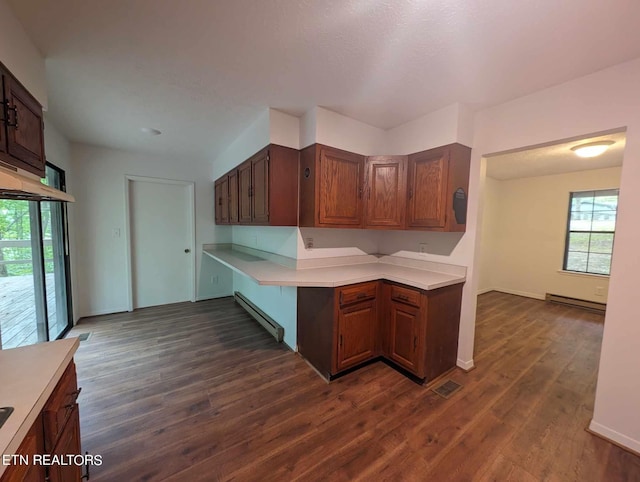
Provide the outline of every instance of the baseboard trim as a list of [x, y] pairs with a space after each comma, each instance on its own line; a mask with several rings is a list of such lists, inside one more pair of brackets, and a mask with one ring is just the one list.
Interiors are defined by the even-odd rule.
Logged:
[[522, 291], [508, 289], [502, 288], [495, 288], [492, 290], [508, 294], [541, 300], [545, 301], [545, 295], [543, 294], [534, 293]]
[[631, 438], [592, 420], [589, 426], [586, 430], [590, 433], [603, 439], [637, 456], [640, 456], [640, 441]]
[[473, 359], [472, 359], [468, 361], [464, 361], [460, 359], [457, 359], [456, 365], [463, 370], [467, 372], [468, 372], [474, 369], [475, 367]]
[[107, 315], [129, 312], [128, 308], [124, 307], [121, 308], [109, 309], [92, 311], [87, 314], [83, 314], [78, 317], [78, 322], [84, 318], [91, 317]]
[[478, 290], [477, 295], [481, 295], [492, 291], [496, 291], [496, 289], [494, 288], [485, 288], [487, 289]]

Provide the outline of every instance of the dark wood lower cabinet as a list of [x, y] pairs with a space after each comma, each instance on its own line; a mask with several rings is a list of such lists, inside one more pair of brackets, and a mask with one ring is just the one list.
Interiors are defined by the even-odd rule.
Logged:
[[9, 466], [1, 477], [1, 482], [41, 482], [45, 480], [46, 474], [45, 466], [32, 463], [34, 455], [41, 454], [44, 452], [42, 429], [42, 416], [38, 417], [20, 445], [15, 455], [26, 458], [29, 463], [25, 464], [16, 463]]
[[338, 315], [338, 339], [336, 369], [340, 371], [368, 360], [375, 355], [375, 333], [377, 314], [376, 299], [363, 302], [358, 302], [350, 306], [340, 308]]
[[52, 452], [52, 456], [60, 458], [66, 462], [65, 464], [57, 464], [49, 466], [49, 473], [48, 482], [55, 482], [80, 481], [82, 478], [82, 466], [79, 466], [74, 463], [68, 463], [66, 456], [80, 455], [80, 431], [78, 406], [76, 403], [71, 410], [71, 414]]
[[[59, 381], [31, 429], [21, 444], [17, 453], [28, 457], [29, 464], [23, 465], [10, 465], [0, 478], [0, 482], [78, 482], [82, 480], [82, 465], [77, 465], [73, 459], [65, 456], [77, 456], [82, 454], [81, 449], [79, 416], [78, 405], [76, 401], [78, 394], [75, 364], [71, 361]], [[34, 455], [38, 455], [41, 463], [35, 463]]]
[[462, 288], [462, 284], [426, 291], [386, 281], [374, 281], [337, 288], [298, 288], [298, 315], [297, 323], [299, 352], [324, 376], [329, 379], [347, 369], [381, 356], [409, 372], [425, 382], [429, 382], [456, 366]]
[[420, 362], [420, 351], [423, 345], [422, 342], [418, 347], [418, 339], [420, 335], [421, 314], [420, 309], [397, 302], [391, 301], [389, 305], [388, 330], [388, 343], [387, 341], [388, 350], [384, 354], [391, 360], [420, 377], [423, 376]]

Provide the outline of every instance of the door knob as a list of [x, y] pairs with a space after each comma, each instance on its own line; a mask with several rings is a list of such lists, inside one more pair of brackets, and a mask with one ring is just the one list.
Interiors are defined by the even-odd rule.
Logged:
[[187, 248], [187, 249], [184, 250], [185, 253], [190, 253], [191, 251], [191, 250]]

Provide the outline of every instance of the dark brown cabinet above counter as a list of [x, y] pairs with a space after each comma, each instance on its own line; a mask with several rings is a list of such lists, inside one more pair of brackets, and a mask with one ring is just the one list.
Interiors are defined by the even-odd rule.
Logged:
[[298, 209], [298, 160], [299, 154], [298, 150], [272, 144], [255, 154], [240, 165], [219, 178], [214, 183], [215, 207], [215, 224], [263, 225], [268, 226], [296, 226]]
[[404, 156], [365, 156], [320, 144], [314, 144], [299, 151], [299, 165], [297, 165], [298, 151], [280, 146], [270, 145], [215, 182], [216, 224], [247, 224], [281, 226], [441, 231], [465, 231], [471, 148], [458, 144], [452, 144]]
[[0, 62], [0, 163], [25, 170], [41, 177], [45, 177], [44, 134], [42, 107], [37, 101]]

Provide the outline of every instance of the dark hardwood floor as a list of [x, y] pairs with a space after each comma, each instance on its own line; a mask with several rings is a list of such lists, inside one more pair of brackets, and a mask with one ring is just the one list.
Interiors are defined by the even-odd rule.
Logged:
[[494, 292], [479, 296], [475, 362], [478, 367], [467, 374], [458, 369], [449, 376], [464, 387], [447, 400], [418, 385], [380, 361], [326, 384], [300, 357], [278, 343], [229, 299], [166, 306], [83, 320], [71, 333], [93, 332], [89, 340], [81, 343], [76, 358], [81, 395], [80, 404], [83, 449], [103, 456], [103, 464], [92, 468], [91, 481], [143, 481], [288, 480], [531, 481], [640, 481], [640, 459], [584, 431], [592, 416], [603, 316], [576, 309]]

